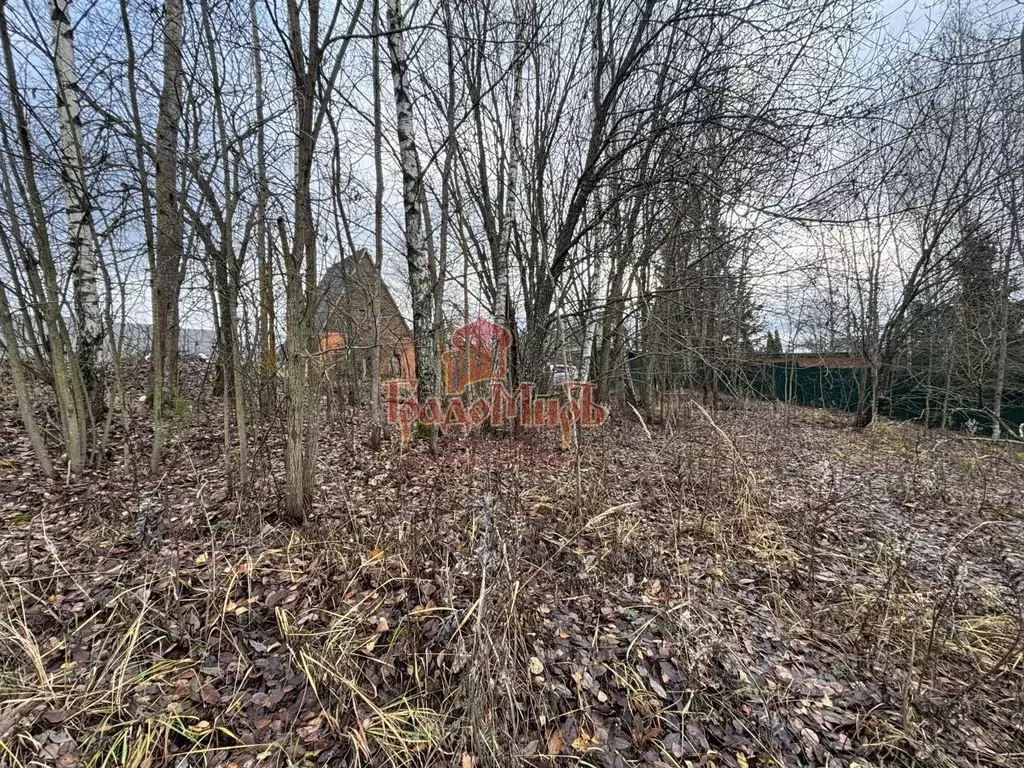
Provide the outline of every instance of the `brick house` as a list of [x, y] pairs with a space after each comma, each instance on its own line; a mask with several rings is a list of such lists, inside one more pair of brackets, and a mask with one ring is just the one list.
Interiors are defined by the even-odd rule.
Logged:
[[329, 376], [353, 386], [353, 391], [363, 392], [369, 380], [374, 331], [371, 304], [374, 291], [378, 293], [380, 312], [380, 373], [382, 381], [393, 378], [415, 380], [415, 359], [410, 329], [368, 252], [360, 250], [357, 254], [334, 264], [326, 270], [318, 286], [315, 322], [325, 366]]

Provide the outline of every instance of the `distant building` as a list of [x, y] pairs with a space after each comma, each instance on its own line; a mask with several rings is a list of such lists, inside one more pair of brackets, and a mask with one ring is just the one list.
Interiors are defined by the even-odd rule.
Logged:
[[[152, 325], [126, 321], [122, 333], [120, 323], [115, 322], [114, 327], [115, 335], [121, 332], [120, 350], [122, 357], [144, 357], [152, 352]], [[179, 350], [181, 355], [206, 359], [212, 359], [216, 351], [216, 334], [212, 330], [197, 328], [181, 328], [179, 332]]]
[[861, 355], [844, 352], [793, 352], [789, 353], [762, 353], [753, 356], [752, 362], [767, 365], [793, 365], [799, 368], [819, 367], [832, 369], [863, 368], [867, 366], [867, 361]]
[[[114, 320], [113, 334], [120, 356], [124, 358], [145, 357], [152, 353], [152, 328], [151, 324]], [[216, 335], [214, 331], [200, 328], [181, 328], [179, 332], [179, 346], [180, 354], [187, 357], [198, 357], [204, 359], [212, 359], [216, 351]], [[14, 317], [13, 320], [19, 348], [24, 352], [32, 347], [23, 330], [21, 317]], [[76, 327], [73, 319], [66, 317], [64, 321], [72, 344], [76, 342]]]
[[320, 348], [329, 369], [338, 378], [354, 377], [358, 383], [369, 380], [375, 323], [371, 310], [372, 298], [376, 290], [380, 311], [380, 374], [382, 379], [395, 378], [415, 380], [415, 360], [412, 335], [392, 296], [369, 254], [363, 249], [353, 256], [336, 263], [326, 270], [318, 286], [315, 322]]

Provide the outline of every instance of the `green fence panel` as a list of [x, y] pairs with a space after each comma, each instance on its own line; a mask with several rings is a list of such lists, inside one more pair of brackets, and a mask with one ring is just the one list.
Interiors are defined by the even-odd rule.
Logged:
[[[773, 399], [805, 406], [856, 412], [859, 400], [861, 370], [853, 368], [830, 368], [822, 366], [799, 366], [794, 363], [747, 364], [743, 369], [745, 387], [752, 396], [764, 399]], [[940, 426], [942, 418], [942, 398], [910, 379], [894, 382], [888, 393], [880, 397], [880, 412], [892, 419], [924, 423], [927, 418], [930, 426]], [[946, 425], [953, 429], [992, 433], [991, 413], [975, 404], [949, 402]], [[1001, 415], [1004, 429], [1019, 434], [1024, 422], [1024, 390], [1005, 394]], [[870, 380], [864, 386], [865, 399], [871, 396]]]

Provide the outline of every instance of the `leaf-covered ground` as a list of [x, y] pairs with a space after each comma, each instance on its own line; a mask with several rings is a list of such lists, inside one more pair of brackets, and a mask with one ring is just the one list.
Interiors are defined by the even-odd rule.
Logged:
[[564, 766], [1014, 766], [1024, 764], [1024, 445], [994, 444], [891, 422], [856, 431], [833, 413], [740, 401], [710, 414], [683, 403], [668, 424], [648, 428], [617, 412], [603, 429], [585, 432], [580, 450], [561, 451], [556, 434], [446, 436], [436, 459], [422, 446], [369, 451], [364, 430], [347, 412], [324, 414], [315, 512], [303, 528], [287, 527], [278, 517], [281, 471], [279, 427], [255, 425], [254, 487], [233, 496], [226, 491], [218, 403], [194, 399], [192, 412], [181, 415], [164, 475], [148, 475], [149, 423], [137, 389], [128, 388], [126, 419], [117, 414], [106, 467], [80, 477], [46, 482], [36, 473], [5, 382], [0, 458], [0, 765], [9, 766]]

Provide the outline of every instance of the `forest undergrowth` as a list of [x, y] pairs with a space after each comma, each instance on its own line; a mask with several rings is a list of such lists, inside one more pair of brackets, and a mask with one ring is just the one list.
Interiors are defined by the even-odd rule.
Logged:
[[322, 419], [316, 509], [302, 528], [281, 521], [282, 472], [280, 427], [255, 428], [251, 488], [227, 488], [218, 404], [195, 395], [177, 416], [162, 476], [145, 472], [152, 421], [130, 382], [103, 468], [48, 482], [37, 473], [5, 381], [0, 454], [0, 764], [6, 766], [544, 766], [861, 766], [1012, 766], [1024, 763], [1024, 445], [991, 443], [887, 421], [859, 431], [842, 415], [755, 401], [733, 401], [713, 411], [686, 404], [666, 424], [646, 425], [618, 410], [603, 428], [584, 431], [578, 448], [562, 450], [556, 431], [501, 436], [446, 434], [434, 458], [423, 444], [368, 449], [368, 425], [360, 414], [336, 408]]

